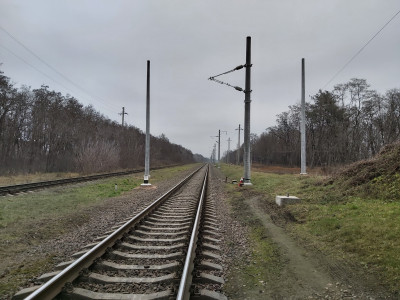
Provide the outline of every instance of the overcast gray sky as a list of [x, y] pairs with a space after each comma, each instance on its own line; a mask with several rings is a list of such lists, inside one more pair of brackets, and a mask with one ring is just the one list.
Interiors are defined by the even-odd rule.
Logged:
[[[0, 26], [48, 64], [80, 87], [76, 86], [47, 66], [0, 29], [0, 69], [19, 86], [23, 84], [36, 88], [44, 84], [57, 91], [75, 96], [84, 105], [90, 104], [110, 119], [119, 121], [123, 105], [128, 113], [126, 122], [145, 130], [146, 61], [151, 60], [151, 134], [157, 136], [163, 133], [174, 143], [180, 144], [196, 153], [209, 157], [215, 140], [209, 137], [217, 134], [219, 129], [229, 132], [221, 138], [221, 152], [226, 151], [228, 146], [227, 138], [232, 138], [231, 149], [237, 146], [237, 127], [244, 122], [244, 93], [208, 80], [210, 76], [218, 74], [245, 63], [246, 36], [252, 36], [252, 75], [251, 132], [260, 135], [266, 128], [275, 125], [276, 115], [287, 110], [287, 106], [300, 102], [301, 57], [306, 59], [306, 101], [324, 87], [335, 74], [400, 8], [399, 0], [216, 0], [131, 0], [68, 0], [0, 0]], [[324, 89], [331, 90], [335, 84], [343, 83], [354, 77], [367, 79], [372, 88], [382, 93], [391, 88], [400, 88], [400, 14]], [[220, 78], [244, 89], [245, 73], [243, 69]]]

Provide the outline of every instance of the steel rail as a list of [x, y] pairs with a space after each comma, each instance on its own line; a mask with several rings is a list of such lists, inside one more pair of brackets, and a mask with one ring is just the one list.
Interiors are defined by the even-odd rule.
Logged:
[[102, 241], [87, 252], [66, 268], [25, 298], [25, 300], [41, 300], [52, 299], [61, 292], [67, 282], [71, 282], [79, 276], [81, 271], [91, 265], [95, 260], [103, 255], [107, 250], [111, 246], [118, 240], [136, 224], [149, 214], [173, 193], [181, 187], [195, 174], [205, 166], [203, 165], [197, 169], [163, 195], [156, 200], [144, 209], [137, 215], [123, 225]]
[[[5, 186], [0, 186], [0, 195], [11, 194], [42, 188], [72, 183], [96, 180], [111, 177], [127, 175], [137, 173], [143, 172], [145, 169], [136, 169], [138, 170], [133, 170], [100, 174], [87, 176], [69, 178], [46, 181], [34, 182], [30, 183], [13, 185]], [[153, 168], [153, 170], [176, 166], [177, 165], [171, 165], [173, 166], [159, 167]]]
[[199, 231], [201, 218], [202, 214], [208, 178], [208, 166], [207, 168], [203, 183], [199, 203], [195, 220], [192, 231], [190, 242], [188, 246], [187, 254], [186, 258], [179, 287], [177, 296], [176, 300], [190, 299], [190, 289], [193, 277], [192, 272], [194, 268], [194, 262], [196, 255], [196, 251]]

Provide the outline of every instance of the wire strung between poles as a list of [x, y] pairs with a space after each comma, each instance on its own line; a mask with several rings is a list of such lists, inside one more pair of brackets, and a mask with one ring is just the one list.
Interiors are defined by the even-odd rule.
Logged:
[[[241, 69], [247, 66], [245, 65], [239, 65], [233, 69], [223, 73], [213, 76], [210, 77], [209, 80], [214, 81], [221, 84], [226, 85], [235, 89], [239, 91], [246, 92], [240, 87], [231, 85], [231, 84], [224, 82], [220, 80], [215, 79], [215, 77], [219, 77], [219, 76], [227, 74]], [[251, 68], [251, 65], [250, 66]]]
[[227, 74], [241, 69], [247, 65], [240, 65], [235, 68], [226, 72], [222, 73], [221, 74], [210, 77], [211, 78], [219, 77], [219, 76]]
[[213, 77], [210, 77], [209, 80], [214, 81], [221, 84], [226, 85], [230, 87], [232, 87], [237, 90], [240, 91], [244, 92], [244, 90], [240, 87], [236, 86], [232, 86], [231, 84], [218, 80]]

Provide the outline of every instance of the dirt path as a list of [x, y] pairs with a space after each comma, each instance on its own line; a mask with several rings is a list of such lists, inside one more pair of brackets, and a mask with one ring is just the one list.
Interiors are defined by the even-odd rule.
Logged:
[[351, 267], [345, 265], [341, 265], [337, 262], [323, 255], [317, 251], [304, 248], [287, 233], [283, 228], [276, 225], [270, 216], [260, 204], [260, 197], [252, 197], [248, 198], [248, 203], [251, 213], [259, 219], [268, 232], [268, 236], [273, 243], [275, 243], [279, 250], [279, 254], [283, 262], [280, 274], [273, 282], [270, 281], [265, 293], [256, 299], [372, 299], [393, 299], [384, 292], [378, 285], [374, 279], [358, 270], [351, 269]]
[[299, 297], [305, 297], [314, 293], [319, 294], [321, 293], [332, 284], [333, 280], [331, 276], [321, 269], [319, 262], [313, 257], [308, 254], [306, 250], [298, 246], [295, 241], [286, 234], [284, 229], [274, 224], [270, 216], [264, 213], [257, 205], [257, 199], [253, 198], [249, 202], [252, 213], [259, 219], [267, 230], [272, 240], [280, 249], [280, 254], [284, 257], [285, 265], [281, 278], [281, 282], [278, 282], [277, 287], [278, 289], [281, 285], [281, 292], [287, 296], [292, 295], [296, 295]]

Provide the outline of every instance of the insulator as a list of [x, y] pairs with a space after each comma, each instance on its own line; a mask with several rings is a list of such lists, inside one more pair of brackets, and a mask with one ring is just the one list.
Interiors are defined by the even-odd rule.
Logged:
[[237, 86], [234, 87], [234, 88], [239, 91], [243, 91], [243, 89]]

